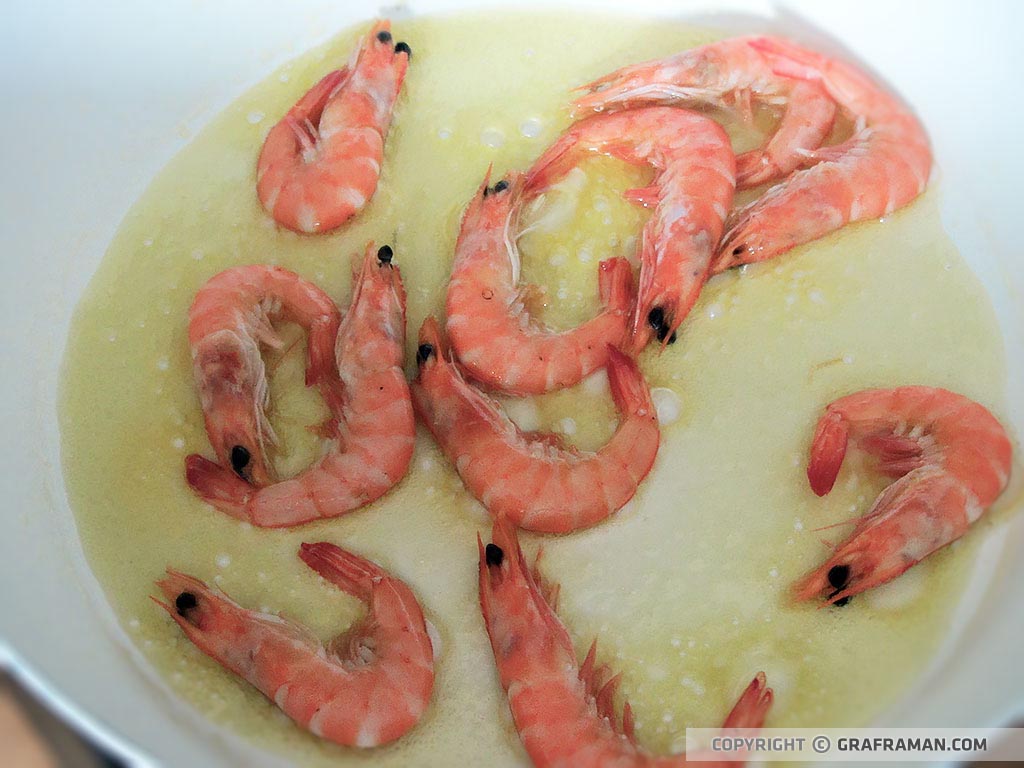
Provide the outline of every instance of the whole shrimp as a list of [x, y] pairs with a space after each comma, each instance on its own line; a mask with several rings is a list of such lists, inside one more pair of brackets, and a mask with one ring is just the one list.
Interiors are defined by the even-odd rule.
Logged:
[[257, 194], [262, 204], [278, 223], [299, 233], [322, 233], [335, 229], [361, 210], [374, 192], [379, 179], [385, 140], [412, 51], [405, 42], [394, 44], [388, 20], [374, 24], [349, 65], [327, 75], [305, 94], [268, 133], [257, 163]]
[[434, 682], [434, 652], [420, 605], [408, 586], [373, 563], [328, 543], [301, 544], [299, 557], [325, 579], [368, 605], [368, 614], [325, 647], [308, 629], [274, 614], [246, 610], [202, 581], [170, 569], [157, 584], [168, 603], [153, 598], [201, 651], [257, 688], [292, 720], [315, 735], [345, 746], [373, 747], [395, 741], [415, 726], [429, 704]]
[[335, 444], [330, 452], [297, 477], [262, 486], [248, 482], [247, 478], [195, 454], [186, 459], [186, 479], [198, 495], [218, 509], [258, 526], [284, 527], [347, 513], [378, 499], [405, 476], [413, 451], [415, 426], [408, 386], [403, 370], [405, 327], [405, 293], [398, 267], [392, 263], [393, 250], [385, 245], [378, 250], [369, 245], [358, 274], [350, 307], [337, 333], [335, 381], [325, 397], [334, 417]]
[[608, 344], [619, 345], [625, 340], [632, 303], [632, 271], [627, 259], [617, 258], [600, 262], [599, 287], [604, 308], [596, 317], [571, 330], [557, 333], [532, 320], [525, 309], [519, 283], [520, 263], [514, 235], [510, 234], [521, 201], [522, 175], [512, 174], [488, 188], [489, 174], [463, 215], [446, 302], [446, 328], [450, 342], [464, 368], [474, 379], [501, 391], [523, 394], [535, 394], [571, 386], [606, 364]]
[[572, 125], [535, 163], [527, 175], [527, 187], [531, 194], [546, 187], [574, 166], [586, 152], [601, 152], [632, 164], [649, 166], [656, 172], [650, 187], [625, 192], [628, 199], [655, 208], [642, 233], [638, 295], [632, 325], [632, 346], [641, 350], [653, 335], [664, 344], [673, 342], [676, 330], [694, 304], [709, 273], [712, 256], [720, 239], [735, 190], [735, 158], [724, 130], [712, 120], [689, 111], [667, 107], [650, 107], [607, 115], [595, 115]]
[[[606, 666], [596, 664], [596, 641], [580, 666], [568, 631], [555, 612], [558, 590], [545, 584], [535, 566], [531, 572], [517, 539], [515, 529], [508, 521], [498, 519], [494, 524], [491, 544], [479, 541], [479, 584], [480, 604], [498, 671], [520, 739], [536, 768], [674, 768], [688, 763], [685, 754], [660, 757], [648, 753], [635, 741], [632, 711], [628, 703], [624, 707], [621, 725], [616, 722], [613, 698], [621, 677], [612, 675]], [[761, 672], [748, 686], [723, 724], [726, 729], [760, 728], [774, 697]], [[708, 761], [702, 764], [719, 766], [735, 764]]]
[[896, 480], [882, 492], [868, 512], [860, 518], [848, 539], [821, 566], [795, 585], [798, 600], [822, 595], [831, 603], [844, 604], [851, 596], [894, 579], [928, 555], [962, 536], [1007, 487], [1013, 450], [1004, 429], [986, 408], [948, 390], [922, 386], [909, 386], [892, 389], [865, 390], [831, 402], [818, 424], [811, 448], [807, 474], [812, 490], [821, 497], [832, 489], [850, 441], [878, 460], [877, 470]]
[[334, 346], [341, 317], [335, 303], [315, 285], [280, 267], [256, 265], [228, 269], [212, 277], [198, 292], [189, 310], [189, 336], [195, 381], [204, 415], [207, 434], [220, 464], [234, 470], [242, 478], [262, 485], [270, 480], [265, 453], [266, 442], [275, 438], [264, 413], [270, 398], [260, 344], [281, 346], [271, 321], [282, 318], [301, 325], [308, 333], [307, 385], [318, 385], [325, 394], [334, 388]]
[[523, 433], [504, 413], [498, 403], [466, 382], [445, 348], [436, 321], [429, 316], [421, 328], [417, 358], [419, 370], [411, 389], [415, 409], [471, 492], [494, 516], [506, 516], [524, 529], [553, 533], [565, 533], [598, 523], [621, 508], [633, 495], [653, 464], [659, 445], [659, 427], [650, 394], [635, 361], [612, 347], [607, 352], [607, 371], [620, 422], [614, 436], [595, 454], [563, 446], [555, 434]]
[[806, 162], [813, 167], [795, 173], [733, 216], [713, 266], [716, 272], [740, 264], [767, 260], [800, 244], [812, 241], [849, 223], [885, 216], [916, 198], [927, 186], [933, 161], [928, 138], [920, 122], [907, 107], [855, 67], [776, 38], [752, 38], [748, 44], [768, 59], [777, 74], [820, 84], [856, 123], [858, 128], [846, 142], [808, 152]]
[[766, 57], [747, 42], [751, 39], [739, 36], [688, 50], [675, 55], [624, 67], [579, 88], [587, 92], [574, 102], [574, 116], [654, 105], [737, 107], [747, 121], [751, 118], [751, 101], [784, 108], [777, 130], [764, 147], [746, 152], [736, 158], [737, 188], [748, 188], [786, 177], [806, 161], [806, 152], [817, 149], [831, 132], [836, 112], [835, 103], [818, 83], [786, 77], [776, 73]]

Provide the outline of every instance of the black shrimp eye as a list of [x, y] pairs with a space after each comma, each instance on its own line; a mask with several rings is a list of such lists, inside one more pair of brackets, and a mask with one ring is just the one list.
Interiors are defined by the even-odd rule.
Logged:
[[654, 307], [649, 311], [648, 320], [649, 325], [657, 331], [664, 326], [664, 310], [659, 307]]
[[390, 32], [385, 30], [378, 33], [376, 37], [379, 42], [384, 43], [388, 43], [392, 40], [392, 36]]
[[411, 58], [411, 49], [409, 45], [405, 42], [400, 42], [396, 44], [396, 45], [394, 50], [396, 54], [400, 53], [404, 53]]
[[493, 193], [498, 193], [504, 191], [510, 187], [508, 180], [501, 180], [495, 184], [492, 190]]
[[175, 600], [175, 607], [178, 614], [184, 617], [191, 610], [197, 608], [198, 601], [195, 595], [189, 592], [182, 592]]
[[240, 445], [236, 445], [231, 448], [230, 460], [234, 472], [245, 479], [244, 472], [251, 459], [251, 455], [248, 449]]
[[742, 244], [735, 247], [732, 252], [733, 256], [739, 255], [746, 250], [746, 244]]
[[502, 564], [504, 556], [503, 550], [497, 545], [492, 543], [488, 543], [485, 548], [485, 561], [488, 566], [496, 567]]
[[432, 344], [428, 343], [419, 344], [416, 357], [418, 364], [424, 364], [434, 353], [434, 348]]
[[381, 264], [390, 264], [393, 257], [393, 250], [389, 245], [384, 245], [377, 251], [377, 257]]
[[850, 575], [850, 565], [836, 565], [829, 570], [827, 576], [829, 583], [834, 589], [839, 590], [843, 589], [849, 581]]

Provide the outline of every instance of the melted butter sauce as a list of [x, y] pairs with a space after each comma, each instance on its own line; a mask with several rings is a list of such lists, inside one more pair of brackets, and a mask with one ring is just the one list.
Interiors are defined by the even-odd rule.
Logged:
[[[77, 310], [68, 344], [60, 408], [66, 482], [86, 554], [125, 630], [174, 691], [208, 718], [301, 765], [442, 765], [457, 755], [468, 764], [517, 765], [526, 760], [510, 722], [479, 613], [476, 590], [476, 532], [489, 530], [489, 519], [422, 431], [409, 475], [385, 499], [346, 517], [287, 531], [263, 531], [231, 519], [195, 499], [183, 480], [183, 458], [190, 451], [211, 455], [192, 382], [186, 331], [188, 305], [206, 279], [230, 265], [271, 262], [295, 270], [347, 306], [352, 260], [368, 239], [393, 244], [409, 293], [409, 361], [422, 318], [441, 309], [461, 211], [492, 162], [496, 173], [525, 168], [567, 125], [568, 89], [624, 64], [707, 42], [711, 34], [674, 23], [590, 17], [489, 14], [417, 19], [395, 24], [396, 39], [408, 40], [415, 54], [389, 139], [381, 186], [363, 214], [337, 234], [309, 239], [278, 229], [260, 208], [254, 193], [255, 159], [268, 128], [320, 75], [346, 61], [360, 27], [284, 66], [229, 107], [159, 175], [128, 215]], [[992, 514], [967, 536], [898, 580], [837, 610], [791, 603], [787, 586], [828, 554], [822, 540], [839, 541], [848, 529], [814, 530], [864, 513], [882, 484], [850, 463], [829, 496], [818, 500], [807, 487], [804, 470], [813, 424], [829, 400], [864, 387], [920, 383], [951, 387], [1002, 413], [1006, 380], [1001, 338], [983, 289], [941, 230], [934, 191], [883, 221], [855, 225], [776, 260], [714, 278], [667, 352], [646, 351], [641, 359], [665, 423], [658, 463], [632, 503], [603, 525], [566, 537], [545, 539], [544, 573], [562, 584], [560, 613], [582, 652], [597, 635], [602, 659], [624, 674], [621, 692], [633, 703], [640, 741], [654, 751], [678, 749], [686, 726], [717, 726], [753, 673], [763, 668], [778, 697], [768, 722], [776, 726], [847, 726], [868, 722], [914, 682], [946, 635]], [[300, 541], [330, 540], [379, 562], [413, 587], [441, 639], [433, 700], [424, 721], [395, 745], [367, 752], [337, 747], [299, 730], [257, 692], [202, 655], [147, 598], [167, 564], [217, 584], [243, 605], [284, 613], [328, 639], [361, 615], [361, 606], [314, 575], [295, 557]], [[595, 312], [599, 259], [632, 254], [646, 213], [621, 200], [620, 191], [643, 182], [643, 172], [595, 158], [551, 191], [520, 244], [537, 314], [554, 325], [572, 325]], [[316, 393], [302, 387], [303, 342], [296, 331], [292, 350], [268, 357], [280, 474], [297, 474], [323, 447], [306, 428], [327, 415]], [[601, 372], [571, 390], [507, 404], [524, 429], [553, 429], [585, 449], [598, 447], [615, 428], [606, 379]], [[733, 130], [738, 150], [757, 138], [743, 127]]]

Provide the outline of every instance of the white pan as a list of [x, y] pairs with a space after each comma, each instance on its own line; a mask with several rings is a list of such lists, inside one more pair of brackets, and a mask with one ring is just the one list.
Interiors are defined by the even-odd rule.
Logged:
[[[0, 458], [3, 522], [0, 538], [0, 660], [32, 679], [51, 702], [99, 737], [127, 745], [134, 755], [165, 765], [272, 764], [226, 733], [220, 735], [162, 691], [120, 630], [83, 558], [62, 484], [55, 402], [60, 362], [71, 311], [127, 209], [157, 172], [211, 116], [281, 63], [352, 23], [376, 16], [447, 11], [474, 3], [422, 0], [398, 9], [345, 0], [215, 0], [139, 0], [105, 5], [15, 0], [5, 5], [0, 40], [0, 110], [0, 216], [3, 220], [0, 404], [5, 437]], [[631, 1], [630, 12], [670, 15], [739, 30], [773, 29], [840, 44], [892, 83], [921, 114], [935, 144], [944, 225], [990, 292], [1001, 323], [1009, 364], [1010, 415], [1016, 435], [1024, 434], [1024, 268], [1018, 190], [1024, 172], [1020, 147], [1023, 5], [1015, 2], [733, 2]], [[994, 568], [977, 609], [928, 675], [883, 720], [888, 725], [988, 726], [1024, 716], [1024, 665], [1020, 664], [1024, 622], [1024, 515], [997, 534], [1005, 546], [988, 549]], [[573, 7], [614, 9], [614, 2], [572, 2]], [[773, 18], [769, 23], [750, 20], [750, 14]]]

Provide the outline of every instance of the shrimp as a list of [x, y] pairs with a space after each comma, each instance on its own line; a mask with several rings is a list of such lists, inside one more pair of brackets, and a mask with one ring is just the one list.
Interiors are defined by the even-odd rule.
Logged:
[[412, 51], [405, 42], [394, 44], [388, 20], [373, 25], [350, 65], [326, 75], [290, 109], [286, 116], [269, 131], [257, 163], [257, 194], [264, 208], [284, 227], [300, 233], [322, 233], [336, 229], [361, 210], [373, 194], [379, 179], [385, 140]]
[[947, 390], [922, 386], [909, 386], [892, 389], [865, 390], [832, 402], [819, 422], [812, 443], [807, 473], [811, 488], [819, 497], [831, 491], [844, 458], [849, 440], [878, 459], [878, 470], [896, 480], [881, 493], [869, 511], [859, 519], [849, 538], [821, 566], [799, 582], [795, 589], [798, 600], [823, 595], [829, 603], [844, 604], [850, 597], [894, 579], [928, 555], [962, 536], [1007, 487], [1013, 450], [1003, 427], [984, 406]]
[[[493, 524], [492, 542], [485, 546], [479, 538], [479, 591], [481, 607], [499, 675], [519, 736], [533, 764], [539, 768], [570, 766], [577, 768], [668, 768], [687, 764], [685, 754], [658, 757], [647, 752], [635, 741], [632, 712], [628, 703], [624, 706], [621, 725], [616, 722], [613, 700], [621, 676], [611, 676], [607, 666], [596, 664], [596, 641], [580, 666], [569, 633], [556, 614], [558, 588], [545, 585], [537, 569], [529, 569], [512, 525], [500, 519]], [[759, 729], [774, 698], [763, 673], [758, 673], [742, 694], [723, 727]]]
[[631, 330], [633, 347], [638, 351], [655, 335], [663, 345], [675, 340], [675, 332], [695, 302], [708, 275], [712, 256], [721, 236], [735, 190], [735, 158], [726, 135], [718, 123], [690, 111], [665, 107], [653, 107], [590, 117], [571, 126], [535, 163], [528, 173], [527, 186], [531, 191], [546, 187], [577, 163], [583, 153], [597, 151], [633, 164], [650, 166], [656, 172], [650, 187], [626, 191], [627, 198], [655, 209], [644, 228], [640, 250], [640, 273], [638, 295]]
[[260, 351], [261, 343], [279, 347], [281, 343], [270, 321], [280, 318], [299, 323], [308, 333], [307, 385], [319, 385], [323, 393], [331, 389], [334, 376], [333, 349], [341, 318], [335, 303], [315, 285], [280, 267], [258, 265], [230, 268], [214, 276], [198, 292], [189, 311], [189, 336], [195, 381], [204, 415], [207, 434], [220, 464], [231, 467], [242, 478], [262, 485], [270, 481], [265, 451], [266, 443], [275, 439], [265, 413], [270, 397], [264, 363]]
[[614, 436], [596, 453], [583, 452], [564, 446], [555, 434], [522, 433], [494, 400], [466, 382], [456, 364], [448, 358], [436, 320], [429, 316], [421, 328], [417, 356], [419, 371], [411, 389], [415, 409], [471, 492], [494, 516], [505, 516], [527, 530], [564, 534], [597, 523], [617, 511], [635, 494], [637, 487], [650, 470], [658, 450], [659, 430], [650, 394], [635, 361], [613, 347], [608, 350], [607, 371], [620, 422]]
[[820, 238], [848, 223], [882, 217], [909, 203], [923, 192], [928, 183], [932, 162], [928, 137], [919, 121], [906, 106], [851, 64], [832, 59], [776, 38], [753, 38], [748, 44], [767, 58], [777, 74], [821, 84], [829, 94], [858, 125], [852, 137], [845, 142], [806, 153], [809, 169], [798, 171], [733, 216], [714, 263], [714, 272], [742, 264], [770, 259], [798, 245]]
[[518, 211], [522, 182], [522, 174], [512, 174], [488, 188], [489, 174], [469, 205], [463, 217], [446, 303], [446, 329], [452, 346], [463, 367], [475, 379], [494, 389], [521, 394], [535, 394], [571, 386], [607, 363], [607, 344], [620, 345], [625, 339], [632, 303], [632, 271], [627, 259], [617, 258], [601, 261], [599, 268], [600, 295], [605, 308], [596, 317], [569, 331], [555, 332], [532, 321], [527, 313], [519, 286], [519, 254], [509, 230]]
[[337, 333], [335, 381], [325, 397], [334, 416], [332, 424], [335, 440], [331, 450], [313, 466], [296, 477], [268, 485], [254, 485], [245, 478], [196, 454], [186, 460], [186, 479], [199, 496], [227, 514], [262, 527], [285, 527], [347, 513], [378, 499], [405, 476], [413, 451], [415, 425], [408, 386], [403, 369], [405, 326], [405, 293], [398, 267], [392, 263], [393, 251], [386, 245], [377, 250], [370, 243], [355, 283], [351, 305]]
[[434, 681], [434, 654], [423, 613], [409, 586], [373, 563], [327, 542], [302, 544], [298, 556], [319, 575], [368, 605], [368, 614], [325, 646], [306, 628], [279, 616], [245, 609], [196, 578], [168, 569], [166, 577], [156, 583], [168, 602], [154, 598], [199, 649], [227, 669], [245, 679], [279, 707], [295, 723], [315, 735], [345, 746], [369, 748], [395, 741], [417, 725], [430, 702]]
[[586, 93], [574, 102], [574, 117], [593, 111], [613, 111], [653, 105], [738, 107], [745, 119], [751, 119], [751, 100], [785, 109], [774, 134], [764, 147], [746, 152], [736, 158], [737, 188], [749, 188], [786, 177], [804, 163], [806, 152], [817, 149], [831, 132], [835, 118], [836, 104], [818, 83], [781, 76], [775, 72], [766, 57], [748, 43], [750, 39], [739, 36], [691, 49], [669, 57], [624, 67], [579, 88]]

